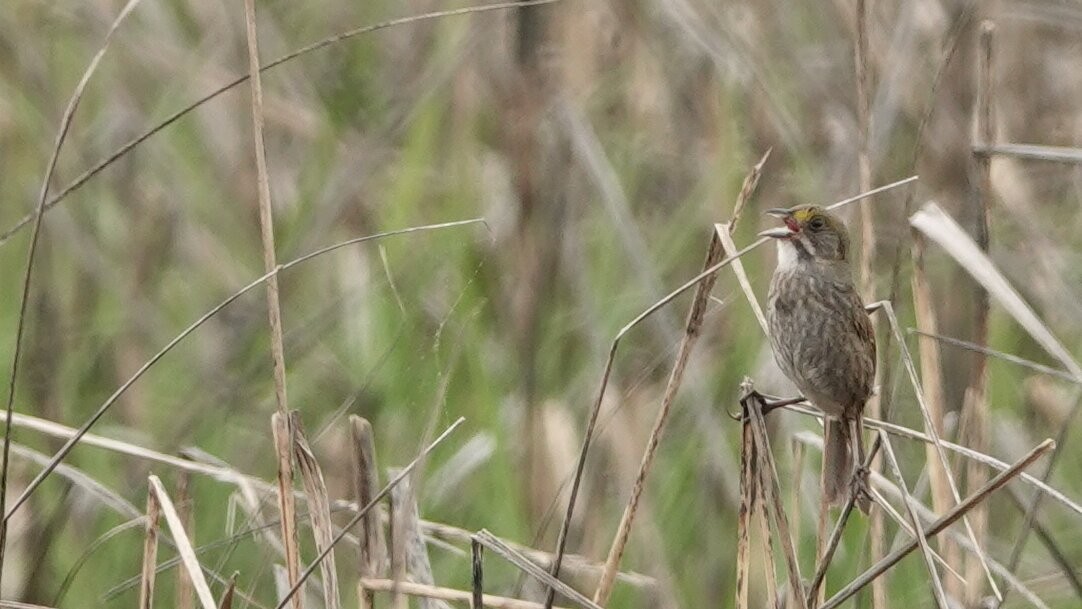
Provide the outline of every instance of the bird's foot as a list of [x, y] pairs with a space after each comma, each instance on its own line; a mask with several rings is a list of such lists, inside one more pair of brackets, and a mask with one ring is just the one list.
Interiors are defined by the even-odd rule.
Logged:
[[869, 483], [869, 479], [870, 469], [859, 463], [855, 468], [853, 474], [850, 491], [853, 495], [855, 504], [864, 514], [868, 514], [873, 500], [870, 490]]

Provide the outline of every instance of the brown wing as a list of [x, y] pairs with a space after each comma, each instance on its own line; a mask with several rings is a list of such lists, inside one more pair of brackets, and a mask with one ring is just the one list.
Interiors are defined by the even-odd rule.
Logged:
[[876, 365], [876, 341], [874, 331], [874, 326], [864, 307], [862, 300], [854, 287], [849, 285], [847, 291], [847, 298], [850, 302], [853, 312], [851, 316], [852, 322], [852, 330], [858, 338], [863, 347], [864, 360], [861, 371], [865, 374], [867, 385], [867, 396], [872, 395]]

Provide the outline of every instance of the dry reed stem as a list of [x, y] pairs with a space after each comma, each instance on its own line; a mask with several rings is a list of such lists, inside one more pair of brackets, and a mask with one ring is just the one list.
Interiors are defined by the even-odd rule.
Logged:
[[936, 342], [941, 342], [961, 349], [980, 352], [985, 355], [1048, 375], [1075, 385], [1082, 385], [1082, 381], [1063, 370], [1044, 365], [1034, 361], [1020, 357], [1016, 355], [980, 346], [975, 343], [957, 338], [936, 333], [923, 331], [918, 328], [908, 328], [906, 332], [930, 339]]
[[759, 482], [765, 493], [764, 503], [770, 507], [776, 529], [779, 535], [788, 573], [791, 598], [797, 598], [800, 609], [807, 609], [808, 605], [803, 594], [803, 581], [789, 527], [788, 519], [781, 503], [777, 471], [770, 445], [765, 422], [762, 412], [763, 402], [761, 397], [753, 393], [750, 381], [745, 380], [741, 391], [744, 408], [744, 416], [749, 416], [754, 434]]
[[737, 609], [747, 609], [749, 600], [751, 567], [750, 562], [750, 535], [748, 518], [755, 519], [760, 529], [760, 541], [763, 546], [762, 554], [765, 583], [771, 607], [780, 607], [778, 600], [778, 588], [776, 578], [776, 563], [766, 507], [765, 494], [762, 489], [757, 471], [757, 450], [749, 418], [745, 417], [742, 423], [741, 478], [740, 486], [741, 502], [738, 518], [737, 581]]
[[[1025, 515], [1026, 521], [1006, 566], [1008, 570], [1013, 571], [1017, 568], [1017, 559], [1014, 551], [1022, 547], [1028, 531], [1032, 529], [1046, 548], [1080, 601], [1082, 601], [1082, 580], [1075, 572], [1071, 561], [1059, 547], [1049, 532], [1038, 519], [1036, 513], [1041, 494], [1037, 493], [1032, 501], [1027, 505], [1022, 499], [1016, 489], [1008, 488], [1010, 497], [1018, 509]], [[1049, 460], [1055, 458], [1055, 450]], [[1008, 596], [1005, 590], [1004, 597], [1004, 602]]]
[[[828, 552], [829, 544], [829, 538], [827, 533], [829, 522], [829, 509], [824, 505], [825, 501], [820, 497], [817, 513], [816, 530], [815, 563], [817, 574], [820, 566], [824, 566], [824, 578], [825, 576], [825, 566], [829, 564], [825, 559]], [[813, 609], [821, 606], [825, 600], [825, 586], [820, 585], [817, 593], [813, 598], [809, 595], [809, 607]], [[822, 488], [822, 482], [820, 478], [820, 488]]]
[[[732, 266], [739, 285], [749, 304], [756, 319], [765, 335], [769, 333], [766, 318], [761, 306], [755, 296], [741, 260], [735, 260]], [[737, 251], [731, 235], [735, 227], [732, 223], [715, 224], [715, 234], [722, 244], [726, 251]]]
[[172, 535], [183, 564], [187, 570], [197, 597], [204, 609], [216, 609], [216, 605], [190, 540], [185, 531], [181, 520], [163, 485], [157, 476], [152, 475], [147, 478], [150, 489], [160, 506], [161, 513], [164, 517]]
[[[330, 504], [323, 474], [306, 437], [298, 411], [291, 411], [290, 416], [290, 426], [293, 433], [293, 450], [308, 501], [308, 513], [317, 550], [321, 551], [330, 547], [334, 527], [330, 513]], [[333, 549], [320, 564], [324, 602], [324, 609], [340, 609], [341, 605], [335, 559]]]
[[157, 566], [157, 552], [159, 533], [159, 522], [160, 506], [152, 490], [147, 492], [143, 556], [139, 595], [139, 609], [151, 609], [153, 605], [153, 598]]
[[[1033, 486], [1054, 499], [1078, 515], [1082, 517], [1082, 504], [1077, 503], [1058, 490], [1034, 476], [1023, 472], [1019, 475], [1019, 479]], [[934, 440], [929, 436], [920, 432], [895, 424], [865, 417], [864, 422], [866, 427], [877, 430], [882, 429], [888, 433], [909, 439], [931, 444]], [[1007, 470], [1011, 465], [993, 457], [945, 440], [940, 440], [940, 445], [944, 448], [970, 459], [978, 461], [989, 467], [1001, 471]], [[795, 405], [786, 405], [785, 409], [821, 419], [823, 414], [816, 409]]]
[[538, 580], [548, 588], [566, 597], [583, 607], [590, 609], [601, 609], [601, 606], [567, 584], [553, 577], [552, 575], [485, 529], [482, 529], [475, 534], [474, 538], [485, 547], [506, 560], [527, 574]]
[[[870, 143], [871, 121], [868, 64], [867, 0], [857, 0], [855, 10], [856, 39], [854, 45], [855, 89], [857, 116], [858, 138], [857, 162], [858, 168], [858, 191], [871, 190], [872, 172], [869, 147]], [[872, 260], [875, 249], [875, 235], [874, 218], [871, 206], [865, 205], [860, 208], [861, 227], [860, 292], [867, 300], [875, 293]]]
[[[390, 499], [392, 518], [392, 537], [397, 558], [404, 559], [401, 565], [403, 571], [393, 570], [395, 581], [407, 580], [434, 586], [435, 581], [426, 547], [420, 532], [418, 508], [412, 482], [414, 476], [406, 476], [401, 483], [391, 490]], [[426, 599], [420, 599], [421, 609], [447, 609], [447, 605], [441, 601]], [[392, 467], [390, 473], [396, 473]], [[400, 597], [404, 602], [406, 597]]]
[[[964, 518], [964, 514], [989, 496], [1016, 476], [1026, 467], [1055, 445], [1051, 439], [1046, 439], [1008, 469], [996, 475], [980, 489], [956, 505], [949, 511], [928, 526], [926, 535], [930, 537], [940, 533], [960, 518]], [[917, 548], [919, 542], [914, 538], [904, 546], [892, 552], [847, 585], [827, 601], [820, 609], [832, 609], [839, 606], [870, 582], [890, 568], [910, 552]]]
[[[944, 451], [943, 444], [924, 399], [924, 393], [913, 362], [892, 305], [889, 301], [882, 301], [879, 305], [887, 316], [901, 355], [905, 369], [917, 399], [927, 432], [936, 450], [936, 455], [942, 466], [954, 501], [956, 505], [961, 499], [957, 484], [949, 467], [949, 462]], [[963, 513], [962, 520], [969, 538], [973, 544], [985, 575], [996, 595], [1001, 598], [987, 563], [987, 557], [967, 517]]]
[[792, 464], [791, 507], [791, 511], [794, 516], [792, 523], [792, 534], [794, 539], [798, 540], [802, 539], [803, 505], [802, 481], [807, 451], [802, 443], [793, 440], [790, 444], [791, 451], [793, 456]]
[[[754, 505], [758, 507], [753, 512], [753, 516], [758, 523], [764, 572], [768, 603], [770, 607], [781, 607], [779, 600], [779, 588], [776, 575], [776, 556], [773, 544], [767, 509], [767, 501], [765, 485], [761, 480], [753, 478], [751, 491], [757, 494]], [[753, 442], [752, 451], [753, 464], [758, 461], [757, 447]], [[780, 491], [774, 499], [780, 503]]]
[[[632, 489], [630, 497], [621, 518], [616, 535], [610, 547], [604, 571], [593, 597], [594, 602], [603, 607], [608, 602], [619, 567], [644, 488], [674, 401], [684, 376], [691, 352], [700, 334], [710, 292], [716, 280], [716, 275], [710, 275], [701, 282], [696, 289], [677, 356], [664, 391], [661, 404], [649, 436]], [[754, 191], [761, 176], [762, 168], [769, 155], [769, 150], [750, 171], [745, 178], [735, 206], [737, 210], [742, 209]], [[718, 244], [718, 235], [711, 237], [703, 267], [708, 269], [724, 256], [725, 250]], [[734, 265], [740, 265], [739, 260], [734, 260]], [[733, 247], [727, 251], [737, 251]]]
[[755, 445], [749, 419], [745, 417], [742, 423], [742, 442], [740, 462], [741, 469], [740, 488], [740, 503], [737, 516], [736, 592], [736, 609], [750, 609], [749, 600], [751, 567], [750, 560], [750, 538], [749, 521], [753, 511], [757, 509], [757, 494], [754, 489], [757, 479], [753, 467], [753, 453]]
[[[52, 472], [97, 421], [115, 404], [124, 393], [152, 367], [183, 340], [226, 307], [251, 290], [261, 285], [271, 276], [308, 261], [348, 246], [386, 237], [467, 225], [484, 222], [481, 218], [400, 229], [352, 239], [320, 248], [281, 265], [246, 285], [206, 312], [171, 340], [165, 346], [149, 359], [100, 405], [96, 411], [74, 432], [63, 436], [68, 439], [46, 465], [26, 486], [4, 516], [4, 523], [18, 509]], [[206, 469], [169, 457], [157, 459], [180, 468], [206, 473]], [[229, 470], [222, 470], [233, 481], [238, 480], [235, 473], [229, 474]], [[118, 447], [123, 443], [108, 440], [109, 446]], [[147, 455], [153, 451], [140, 450]], [[50, 422], [56, 428], [64, 427]], [[5, 427], [10, 430], [11, 425]]]
[[[299, 57], [360, 35], [392, 27], [448, 17], [503, 10], [555, 3], [562, 0], [525, 0], [520, 2], [507, 2], [437, 11], [387, 20], [375, 24], [353, 28], [299, 48], [261, 66], [259, 71], [264, 72]], [[249, 75], [245, 74], [234, 79], [179, 110], [118, 148], [103, 160], [76, 178], [59, 193], [45, 204], [45, 211], [49, 210], [106, 168], [126, 155], [151, 137], [206, 103], [249, 80]], [[26, 215], [8, 229], [0, 233], [0, 248], [23, 228], [35, 220], [36, 211]], [[139, 0], [135, 0], [126, 7], [126, 11]]]
[[[990, 418], [988, 402], [988, 380], [987, 358], [978, 352], [974, 357], [972, 373], [963, 403], [961, 415], [962, 419], [969, 422], [964, 431], [967, 437], [965, 443], [975, 450], [986, 452], [988, 445], [988, 430]], [[988, 20], [980, 24], [978, 63], [977, 67], [976, 136], [982, 145], [994, 142], [993, 105], [993, 24]], [[974, 155], [979, 175], [976, 202], [976, 241], [981, 251], [988, 253], [990, 245], [990, 226], [992, 206], [991, 157]], [[989, 295], [982, 287], [977, 287], [975, 295], [975, 342], [980, 345], [988, 344], [990, 308]], [[971, 559], [966, 559], [967, 584], [964, 597], [966, 605], [976, 605], [984, 588], [979, 575], [982, 566]], [[976, 542], [983, 544], [986, 540], [987, 514], [984, 506], [978, 506], [971, 513]], [[968, 488], [977, 488], [986, 481], [985, 471], [974, 463], [969, 463], [967, 484]], [[989, 573], [989, 581], [996, 599], [1002, 602], [1002, 595]]]
[[[406, 548], [402, 506], [394, 501], [394, 495], [392, 492], [389, 504], [389, 518], [390, 522], [389, 531], [390, 577], [396, 584], [407, 580], [407, 571]], [[391, 607], [395, 609], [408, 609], [409, 603], [408, 597], [397, 588], [392, 590]], [[393, 476], [393, 470], [388, 470], [389, 474]]]
[[[456, 541], [460, 543], [468, 544], [472, 542], [473, 533], [454, 526], [421, 519], [420, 524], [425, 534], [435, 539]], [[564, 569], [574, 576], [599, 579], [604, 567], [604, 563], [595, 563], [580, 555], [566, 554], [564, 558]], [[533, 561], [543, 565], [550, 565], [554, 555], [548, 552], [529, 547], [506, 539], [501, 540]], [[617, 580], [635, 587], [646, 588], [656, 588], [658, 584], [655, 578], [632, 571], [622, 571], [617, 574]]]
[[1026, 160], [1033, 160], [1074, 164], [1082, 164], [1082, 149], [1073, 147], [1065, 147], [1011, 143], [1002, 144], [974, 145], [973, 150], [974, 154], [981, 156], [1000, 156]]
[[476, 539], [471, 539], [471, 605], [472, 609], [481, 609], [484, 605], [483, 582], [483, 545]]
[[[278, 469], [278, 499], [287, 571], [290, 585], [295, 584], [299, 575], [299, 554], [295, 517], [295, 500], [292, 493], [294, 476], [292, 456], [294, 433], [288, 410], [278, 277], [274, 274], [267, 278], [266, 299], [269, 322], [274, 385], [277, 407], [277, 419], [272, 419]], [[259, 218], [264, 270], [269, 273], [277, 267], [274, 237], [274, 225], [264, 138], [264, 115], [258, 45], [258, 33], [255, 14], [255, 0], [244, 0], [247, 47], [248, 52], [254, 148], [256, 164]], [[293, 609], [303, 609], [302, 596], [294, 596]]]
[[[373, 431], [370, 423], [365, 419], [356, 415], [349, 415], [351, 438], [353, 475], [353, 490], [357, 505], [362, 506], [368, 503], [379, 489], [379, 479]], [[372, 512], [361, 521], [360, 540], [359, 578], [378, 577], [384, 574], [387, 556], [382, 527], [378, 514]], [[371, 609], [374, 605], [374, 593], [361, 586], [360, 590], [361, 609]]]
[[[912, 231], [912, 252], [913, 268], [911, 281], [914, 304], [915, 322], [919, 330], [934, 333], [939, 332], [931, 287], [926, 274], [924, 263], [925, 239], [918, 231]], [[930, 417], [938, 432], [942, 433], [946, 403], [942, 380], [942, 367], [938, 344], [933, 341], [921, 341], [919, 347], [922, 385], [924, 389]], [[933, 510], [944, 514], [951, 504], [952, 498], [943, 465], [936, 457], [933, 446], [926, 445], [926, 457]], [[950, 564], [963, 564], [960, 549], [947, 538], [943, 538], [940, 545]], [[953, 584], [947, 585], [955, 596], [960, 588]]]
[[[407, 595], [441, 600], [451, 602], [470, 603], [473, 597], [473, 592], [409, 582], [397, 582], [385, 579], [363, 578], [358, 583], [366, 589], [387, 592], [397, 591]], [[545, 605], [536, 602], [485, 594], [482, 596], [483, 606], [495, 609], [542, 609]], [[554, 609], [563, 609], [558, 606]]]
[[233, 601], [235, 594], [238, 572], [234, 572], [225, 588], [220, 602], [217, 609], [232, 609]]
[[987, 290], [990, 295], [1016, 320], [1023, 329], [1070, 373], [1076, 381], [1082, 382], [1082, 368], [1058, 339], [971, 238], [946, 212], [933, 202], [928, 202], [908, 219], [910, 224], [938, 245]]
[[[289, 585], [295, 585], [299, 576], [300, 568], [299, 544], [296, 523], [296, 501], [293, 488], [292, 465], [294, 434], [289, 416], [280, 412], [274, 412], [271, 419], [273, 439], [277, 464], [277, 497], [281, 538]], [[298, 595], [293, 602], [294, 609], [302, 609], [302, 599]]]
[[460, 417], [422, 450], [415, 459], [402, 469], [400, 474], [388, 482], [369, 502], [359, 509], [354, 516], [331, 541], [328, 547], [322, 550], [302, 574], [299, 579], [282, 598], [275, 609], [282, 609], [295, 596], [302, 585], [322, 562], [327, 555], [348, 533], [355, 526], [367, 515], [369, 511], [414, 469], [437, 446], [441, 443], [459, 426], [466, 420]]
[[[1082, 389], [1076, 388], [1073, 393], [1073, 405], [1067, 417], [1060, 425], [1055, 439], [1056, 444], [1041, 476], [1042, 481], [1047, 482], [1062, 452], [1062, 447], [1082, 406]], [[1011, 571], [1016, 569], [1020, 561], [1022, 553], [1030, 532], [1037, 523], [1036, 518], [1043, 494], [1037, 490], [1031, 503], [1025, 507], [1022, 528], [1011, 551], [1006, 567]], [[1082, 586], [1070, 567], [1057, 560], [1061, 564], [1061, 568], [1066, 574], [1081, 601], [1082, 599]], [[1061, 554], [1053, 543], [1045, 543], [1054, 558]], [[1006, 591], [997, 603], [996, 609], [1001, 608], [1006, 599]], [[1011, 497], [1017, 501], [1017, 497], [1012, 492]]]
[[[176, 491], [178, 513], [185, 530], [194, 537], [194, 513], [190, 491], [190, 473], [183, 470], [177, 474]], [[177, 571], [176, 579], [175, 604], [176, 609], [192, 609], [194, 605], [193, 588], [186, 571], [182, 569]]]
[[[255, 0], [244, 0], [247, 46], [249, 61], [249, 78], [251, 82], [251, 108], [255, 157], [257, 173], [257, 183], [260, 232], [265, 272], [271, 272], [277, 265], [274, 236], [274, 225], [264, 138], [264, 113], [258, 45], [258, 34], [255, 12]], [[285, 376], [285, 367], [278, 280], [276, 274], [268, 278], [266, 295], [271, 338], [271, 347], [273, 363], [273, 372], [278, 412], [284, 415], [288, 412], [288, 406]], [[292, 467], [285, 474], [292, 480]]]
[[[883, 446], [887, 462], [893, 474], [897, 481], [897, 485], [902, 494], [903, 502], [910, 518], [910, 523], [913, 529], [927, 569], [932, 587], [934, 600], [940, 609], [949, 609], [950, 605], [937, 569], [920, 520], [913, 506], [913, 499], [909, 491], [896, 456], [889, 438], [885, 432], [880, 429], [878, 437]], [[880, 581], [886, 578], [875, 578]]]
[[[871, 163], [870, 140], [872, 128], [871, 93], [874, 77], [870, 74], [869, 59], [868, 9], [866, 0], [857, 0], [855, 8], [855, 31], [854, 58], [858, 138], [857, 162], [858, 170], [858, 191], [871, 190], [873, 169]], [[876, 292], [873, 268], [877, 234], [872, 205], [863, 203], [860, 207], [861, 229], [861, 248], [859, 278], [860, 293], [865, 300], [872, 300]], [[884, 553], [885, 534], [883, 516], [881, 512], [873, 510], [869, 515], [870, 557], [872, 561], [878, 560]], [[885, 581], [876, 580], [872, 587], [872, 607], [876, 609], [888, 609], [888, 600]], [[879, 395], [872, 395], [865, 405], [865, 411], [877, 418], [882, 416]], [[875, 372], [875, 379], [877, 386], [883, 378], [882, 368], [877, 366]], [[874, 458], [869, 467], [875, 471], [881, 471], [881, 461]]]
[[13, 410], [28, 306], [32, 276], [50, 184], [56, 168], [60, 152], [71, 126], [74, 116], [88, 84], [109, 46], [114, 33], [141, 0], [129, 0], [111, 24], [101, 45], [84, 71], [69, 100], [60, 122], [60, 126], [42, 182], [35, 210], [27, 217], [26, 221], [34, 220], [23, 275], [8, 386], [8, 392], [5, 409], [5, 424], [2, 455], [0, 462], [0, 512], [3, 516], [0, 526], [0, 577], [2, 577], [6, 550], [8, 518], [22, 505], [22, 500], [17, 500], [8, 511], [6, 504]]
[[[917, 539], [917, 534], [910, 523], [896, 510], [880, 492], [873, 487], [870, 490], [873, 498], [876, 502], [899, 528], [903, 530], [913, 538]], [[933, 550], [930, 550], [931, 555], [937, 564], [956, 579], [964, 585], [966, 582], [965, 578], [948, 563], [947, 560]], [[902, 493], [899, 488], [899, 495]]]

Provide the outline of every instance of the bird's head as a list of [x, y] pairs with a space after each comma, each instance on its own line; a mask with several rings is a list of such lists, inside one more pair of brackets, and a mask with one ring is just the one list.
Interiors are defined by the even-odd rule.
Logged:
[[768, 209], [765, 214], [779, 218], [784, 222], [784, 226], [761, 232], [760, 236], [770, 237], [778, 240], [780, 253], [791, 256], [793, 261], [807, 262], [813, 260], [835, 262], [846, 262], [848, 257], [849, 241], [845, 226], [838, 218], [819, 206], [811, 205], [801, 205], [788, 209]]

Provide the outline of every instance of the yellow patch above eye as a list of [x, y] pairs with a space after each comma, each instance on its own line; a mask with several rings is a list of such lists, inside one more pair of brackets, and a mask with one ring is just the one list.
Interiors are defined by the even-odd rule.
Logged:
[[805, 223], [811, 219], [814, 214], [813, 210], [809, 209], [801, 209], [793, 212], [793, 217], [797, 222], [801, 223]]

